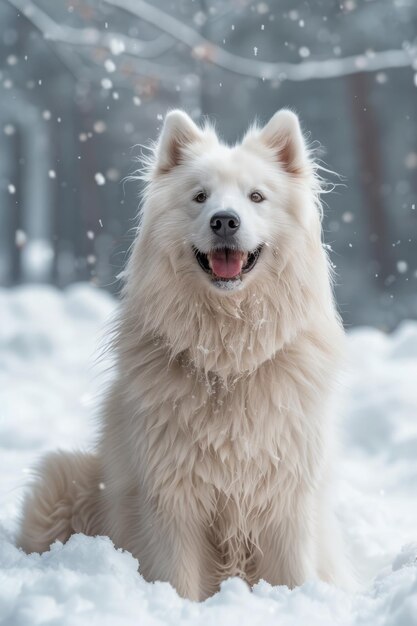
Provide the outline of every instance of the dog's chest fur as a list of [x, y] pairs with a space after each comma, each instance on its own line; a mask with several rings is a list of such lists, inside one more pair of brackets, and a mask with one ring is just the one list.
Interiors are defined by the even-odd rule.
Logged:
[[163, 372], [158, 384], [162, 386], [161, 403], [156, 412], [148, 413], [145, 418], [146, 443], [145, 482], [149, 482], [160, 506], [169, 511], [175, 505], [187, 515], [190, 511], [209, 524], [221, 514], [222, 508], [235, 509], [231, 517], [242, 527], [250, 523], [251, 516], [258, 517], [272, 507], [285, 509], [286, 501], [296, 488], [313, 484], [320, 469], [320, 455], [322, 447], [322, 426], [315, 399], [320, 395], [320, 366], [306, 378], [305, 364], [301, 364], [298, 370], [291, 368], [291, 355], [281, 355], [266, 362], [253, 372], [226, 385], [214, 376], [207, 379], [178, 361], [166, 369], [166, 387]]

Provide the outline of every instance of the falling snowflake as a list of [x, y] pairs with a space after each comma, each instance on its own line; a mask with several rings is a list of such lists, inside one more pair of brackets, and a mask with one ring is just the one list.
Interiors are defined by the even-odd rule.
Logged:
[[356, 57], [354, 62], [356, 67], [359, 69], [364, 69], [367, 65], [367, 59], [362, 55], [363, 56], [360, 55]]
[[254, 55], [256, 57], [258, 53], [258, 49], [255, 45], [254, 49], [253, 47]]
[[310, 56], [310, 51], [308, 47], [304, 46], [299, 49], [299, 54], [302, 58], [306, 58]]
[[111, 181], [114, 182], [120, 180], [120, 171], [115, 168], [109, 168], [106, 172], [106, 179]]
[[104, 63], [104, 66], [106, 70], [108, 73], [112, 73], [115, 72], [116, 68], [116, 66], [113, 60], [109, 59], [106, 59]]
[[15, 127], [11, 124], [6, 124], [4, 127], [4, 133], [6, 136], [10, 136], [14, 135], [16, 131]]
[[388, 78], [387, 74], [384, 72], [378, 72], [376, 75], [376, 82], [380, 84], [384, 84], [387, 82]]
[[417, 167], [417, 153], [415, 152], [409, 152], [404, 159], [404, 163], [406, 168], [409, 169], [416, 169]]
[[113, 85], [112, 81], [108, 78], [103, 78], [101, 81], [101, 85], [104, 89], [109, 90], [113, 87]]
[[353, 0], [346, 0], [344, 3], [343, 8], [348, 12], [353, 11], [356, 7], [356, 2]]
[[398, 273], [403, 274], [407, 272], [408, 268], [408, 263], [404, 260], [399, 260], [396, 265]]
[[10, 194], [14, 194], [16, 193], [16, 189], [15, 185], [14, 185], [10, 183], [8, 185], [8, 190]]
[[106, 180], [103, 174], [99, 172], [97, 172], [94, 177], [97, 185], [101, 186], [105, 185]]
[[269, 12], [270, 9], [269, 8], [268, 4], [265, 2], [261, 2], [256, 6], [258, 14], [263, 15]]
[[115, 56], [117, 56], [121, 54], [125, 51], [125, 45], [123, 41], [119, 39], [115, 38], [112, 38], [110, 42], [110, 47], [111, 53]]
[[342, 220], [346, 223], [350, 223], [353, 221], [354, 217], [353, 213], [349, 211], [345, 211], [342, 216]]
[[27, 237], [26, 233], [23, 230], [19, 229], [15, 231], [15, 245], [19, 248], [23, 247], [26, 243], [27, 241]]
[[196, 25], [200, 27], [204, 25], [207, 19], [207, 18], [206, 14], [202, 11], [199, 11], [194, 15], [193, 20]]
[[93, 128], [95, 132], [95, 133], [100, 134], [105, 132], [107, 128], [107, 127], [104, 121], [100, 120], [99, 120], [94, 123]]
[[48, 174], [49, 178], [54, 179], [56, 178], [56, 171], [52, 169], [51, 168], [48, 172]]

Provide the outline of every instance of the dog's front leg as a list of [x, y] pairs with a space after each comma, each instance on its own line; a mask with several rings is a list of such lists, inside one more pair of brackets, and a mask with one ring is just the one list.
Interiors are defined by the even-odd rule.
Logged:
[[137, 539], [139, 549], [135, 551], [138, 558], [140, 571], [145, 578], [150, 581], [168, 581], [182, 597], [197, 601], [204, 599], [210, 594], [202, 577], [206, 575], [205, 567], [207, 546], [203, 531], [198, 522], [194, 521], [191, 514], [187, 515], [185, 511], [177, 512], [174, 507], [171, 511], [147, 511], [140, 521], [140, 535]]
[[291, 588], [302, 584], [306, 581], [317, 578], [317, 574], [314, 561], [313, 530], [311, 517], [303, 511], [303, 507], [296, 507], [277, 522], [273, 522], [268, 525], [260, 539], [261, 554], [257, 569], [258, 579], [264, 579], [272, 585], [286, 585]]

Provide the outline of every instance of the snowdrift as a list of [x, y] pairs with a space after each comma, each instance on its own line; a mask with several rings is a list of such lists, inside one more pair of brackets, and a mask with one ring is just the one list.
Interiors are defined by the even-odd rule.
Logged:
[[93, 443], [100, 392], [108, 377], [109, 356], [97, 361], [98, 345], [105, 345], [116, 303], [109, 295], [89, 285], [76, 285], [62, 292], [50, 287], [27, 287], [0, 291], [0, 391], [0, 623], [8, 626], [55, 625], [146, 626], [173, 625], [305, 625], [417, 626], [417, 322], [404, 322], [394, 334], [388, 336], [376, 330], [363, 328], [350, 332], [348, 343], [349, 353], [338, 406], [344, 444], [341, 458], [337, 510], [360, 582], [358, 592], [349, 594], [321, 582], [309, 582], [293, 590], [260, 582], [251, 593], [240, 579], [226, 580], [219, 593], [200, 605], [181, 599], [168, 583], [146, 583], [137, 571], [140, 565], [130, 554], [116, 549], [108, 538], [74, 535], [66, 545], [56, 543], [44, 555], [25, 555], [12, 545], [24, 489], [31, 469], [45, 450], [85, 448]]

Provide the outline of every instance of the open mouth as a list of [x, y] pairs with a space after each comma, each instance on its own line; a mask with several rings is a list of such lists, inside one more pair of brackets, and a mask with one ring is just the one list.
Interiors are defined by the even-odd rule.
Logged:
[[219, 287], [223, 287], [227, 284], [240, 283], [243, 274], [250, 272], [255, 266], [258, 260], [263, 247], [263, 243], [254, 250], [250, 252], [246, 252], [226, 247], [213, 250], [207, 254], [202, 252], [195, 248], [193, 248], [196, 258], [200, 266], [205, 272], [211, 276], [213, 280]]

